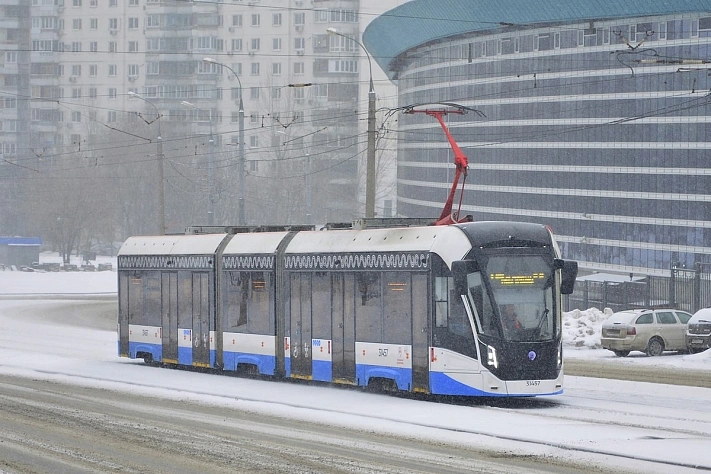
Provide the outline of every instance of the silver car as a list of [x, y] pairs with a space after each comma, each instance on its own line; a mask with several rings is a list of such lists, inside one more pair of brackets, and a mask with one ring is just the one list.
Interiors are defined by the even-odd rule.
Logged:
[[696, 312], [689, 321], [686, 336], [686, 340], [687, 348], [690, 353], [700, 352], [709, 349], [711, 346], [711, 308], [704, 308]]
[[613, 351], [618, 357], [625, 357], [632, 351], [639, 351], [644, 352], [649, 356], [659, 356], [665, 351], [687, 351], [686, 336], [687, 324], [692, 315], [683, 311], [668, 309], [661, 309], [653, 310], [645, 309], [643, 310], [628, 310], [615, 313], [603, 323], [601, 343], [603, 348]]

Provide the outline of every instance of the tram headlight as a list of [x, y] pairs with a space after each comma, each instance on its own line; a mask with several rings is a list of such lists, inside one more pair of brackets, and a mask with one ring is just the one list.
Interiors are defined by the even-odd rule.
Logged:
[[494, 347], [487, 345], [487, 362], [489, 366], [493, 366], [494, 368], [498, 368], [498, 360], [496, 350]]
[[563, 352], [562, 345], [562, 341], [558, 348], [557, 355], [557, 367], [560, 369], [562, 365], [562, 350]]

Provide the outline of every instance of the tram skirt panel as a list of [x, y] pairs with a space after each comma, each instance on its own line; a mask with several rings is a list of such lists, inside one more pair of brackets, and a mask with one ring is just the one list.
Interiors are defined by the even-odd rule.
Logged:
[[129, 325], [129, 354], [130, 358], [142, 358], [145, 356], [137, 354], [150, 354], [154, 361], [158, 362], [162, 360], [162, 336], [160, 327], [136, 325]]
[[393, 380], [399, 390], [412, 391], [412, 345], [406, 345], [371, 343], [356, 342], [356, 377], [359, 386], [367, 386], [371, 378], [380, 378]]
[[223, 354], [224, 370], [236, 371], [240, 364], [245, 364], [255, 366], [261, 375], [274, 375], [276, 363], [275, 346], [275, 336], [271, 335], [236, 333], [227, 332], [223, 334]]

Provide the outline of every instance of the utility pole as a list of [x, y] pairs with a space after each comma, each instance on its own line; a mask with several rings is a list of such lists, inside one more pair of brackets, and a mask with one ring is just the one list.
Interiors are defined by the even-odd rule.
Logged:
[[238, 224], [242, 226], [246, 225], [245, 206], [245, 177], [246, 171], [244, 149], [244, 110], [242, 88], [240, 77], [232, 68], [209, 57], [204, 57], [203, 61], [209, 63], [218, 65], [229, 70], [237, 80], [239, 85], [239, 120], [238, 125], [239, 129], [238, 160], [238, 187], [239, 191], [238, 210]]
[[364, 51], [368, 60], [369, 68], [368, 118], [367, 119], [367, 150], [366, 175], [365, 218], [371, 218], [375, 217], [376, 174], [375, 157], [376, 159], [375, 128], [376, 97], [374, 88], [371, 57], [364, 45], [353, 38], [345, 35], [334, 28], [327, 28], [327, 33], [345, 38], [354, 42]]
[[209, 116], [210, 133], [209, 137], [210, 151], [210, 157], [208, 163], [208, 226], [214, 226], [214, 206], [215, 198], [214, 194], [215, 182], [214, 172], [215, 156], [215, 139], [213, 125], [212, 114], [210, 110], [202, 109], [187, 101], [182, 101], [181, 104], [194, 109], [198, 111], [198, 122], [200, 119], [199, 112], [207, 112]]
[[161, 115], [156, 105], [151, 101], [134, 92], [130, 91], [127, 95], [140, 99], [153, 107], [156, 112], [156, 119], [147, 123], [151, 124], [154, 120], [158, 122], [158, 135], [156, 141], [157, 176], [158, 202], [158, 235], [165, 235], [165, 211], [164, 188], [164, 161], [161, 126]]

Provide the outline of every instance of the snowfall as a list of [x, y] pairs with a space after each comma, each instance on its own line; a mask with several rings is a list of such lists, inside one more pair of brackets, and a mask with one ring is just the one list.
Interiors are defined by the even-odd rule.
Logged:
[[[347, 427], [387, 433], [401, 433], [403, 422], [408, 430], [417, 429], [411, 436], [457, 443], [469, 442], [480, 447], [511, 451], [511, 441], [522, 441], [519, 452], [539, 456], [574, 457], [581, 462], [605, 463], [634, 472], [694, 472], [690, 465], [711, 471], [711, 435], [670, 438], [650, 443], [648, 429], [617, 424], [608, 425], [576, 419], [566, 420], [553, 415], [547, 422], [545, 414], [514, 410], [431, 404], [423, 411], [419, 401], [322, 386], [284, 385], [284, 390], [276, 390], [272, 382], [179, 371], [147, 369], [137, 361], [117, 357], [116, 330], [106, 326], [54, 320], [39, 316], [68, 301], [81, 299], [86, 304], [96, 303], [89, 298], [110, 300], [117, 292], [116, 271], [51, 273], [11, 271], [0, 271], [0, 373], [109, 389], [172, 399], [187, 400], [322, 423], [339, 423]], [[564, 314], [564, 353], [567, 358], [582, 358], [617, 363], [711, 371], [711, 350], [695, 355], [672, 354], [651, 358], [635, 352], [626, 358], [619, 358], [600, 346], [601, 324], [613, 312], [592, 308], [584, 311], [575, 310]], [[669, 401], [664, 407], [671, 419], [676, 416], [675, 403], [682, 389], [684, 403], [711, 410], [711, 389], [567, 376], [564, 395], [549, 398], [555, 400], [584, 396], [598, 414], [612, 403], [628, 404], [642, 393], [649, 397]], [[462, 416], [462, 410], [477, 410], [475, 427], [470, 416]], [[711, 415], [703, 415], [701, 421], [711, 425]], [[99, 262], [115, 263], [115, 258], [99, 258]], [[669, 464], [646, 464], [644, 460], [662, 461]], [[27, 316], [11, 318], [10, 313], [19, 313]], [[44, 263], [53, 260], [43, 255]]]

